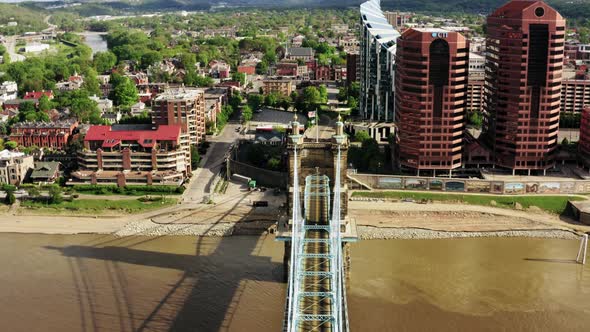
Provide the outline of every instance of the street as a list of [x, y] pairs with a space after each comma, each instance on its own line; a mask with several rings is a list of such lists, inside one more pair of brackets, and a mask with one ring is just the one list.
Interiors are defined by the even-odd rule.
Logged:
[[224, 158], [230, 147], [240, 136], [236, 129], [242, 126], [236, 121], [232, 121], [227, 123], [222, 133], [215, 137], [210, 138], [209, 141], [211, 144], [206, 154], [201, 161], [201, 165], [197, 170], [193, 171], [193, 176], [183, 196], [183, 202], [198, 203], [204, 203], [204, 200], [207, 200], [212, 191], [212, 184], [224, 161]]

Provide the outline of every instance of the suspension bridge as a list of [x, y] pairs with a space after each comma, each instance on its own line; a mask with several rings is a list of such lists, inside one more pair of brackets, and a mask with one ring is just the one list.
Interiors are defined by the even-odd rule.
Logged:
[[276, 239], [285, 241], [285, 265], [287, 273], [288, 287], [285, 310], [284, 331], [290, 332], [309, 331], [323, 331], [344, 332], [349, 331], [346, 296], [346, 269], [348, 265], [348, 254], [346, 242], [356, 241], [356, 227], [347, 217], [347, 189], [344, 181], [348, 143], [340, 119], [336, 124], [336, 134], [330, 139], [308, 141], [299, 134], [300, 126], [296, 118], [291, 124], [292, 133], [288, 147], [290, 159], [291, 184], [289, 194], [290, 215], [288, 220], [280, 221]]

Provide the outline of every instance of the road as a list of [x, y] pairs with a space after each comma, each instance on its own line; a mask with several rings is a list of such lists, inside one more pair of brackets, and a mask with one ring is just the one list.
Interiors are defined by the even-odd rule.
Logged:
[[229, 150], [231, 145], [238, 139], [240, 135], [236, 130], [241, 124], [233, 122], [228, 122], [221, 134], [210, 139], [211, 144], [201, 163], [202, 166], [194, 172], [193, 176], [183, 196], [183, 202], [189, 203], [203, 203], [207, 201], [213, 190], [212, 186], [215, 178], [224, 162], [224, 159]]
[[9, 53], [11, 62], [18, 62], [23, 61], [27, 58], [26, 57], [20, 54], [16, 53], [16, 36], [7, 36], [6, 39], [6, 48], [8, 53]]

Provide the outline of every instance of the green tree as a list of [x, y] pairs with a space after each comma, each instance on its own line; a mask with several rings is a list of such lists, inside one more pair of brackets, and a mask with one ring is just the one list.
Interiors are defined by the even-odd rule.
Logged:
[[232, 74], [232, 80], [235, 81], [239, 81], [242, 86], [246, 84], [246, 74], [244, 73], [235, 72], [233, 73]]
[[28, 195], [29, 197], [36, 198], [40, 196], [40, 191], [38, 187], [31, 187], [27, 189]]
[[4, 201], [7, 205], [12, 205], [16, 202], [16, 198], [13, 190], [6, 190], [6, 195]]
[[97, 73], [94, 69], [90, 68], [87, 71], [86, 75], [84, 77], [84, 81], [82, 87], [84, 89], [88, 92], [89, 95], [99, 95], [102, 93], [100, 89], [100, 84], [98, 80]]
[[45, 95], [43, 95], [39, 100], [38, 104], [38, 108], [40, 112], [41, 111], [46, 112], [54, 108], [54, 103]]
[[371, 139], [370, 135], [365, 131], [362, 131], [360, 130], [355, 133], [355, 140], [359, 142], [363, 142], [366, 140], [367, 140]]
[[8, 141], [4, 143], [4, 147], [9, 150], [14, 150], [18, 147], [18, 143], [14, 141]]
[[98, 73], [105, 73], [111, 70], [115, 66], [117, 62], [117, 58], [115, 54], [109, 51], [99, 52], [94, 55], [93, 62], [94, 67]]
[[201, 160], [201, 157], [199, 153], [198, 149], [195, 145], [191, 145], [191, 166], [193, 170], [196, 170], [198, 167]]
[[139, 100], [138, 93], [137, 89], [134, 83], [127, 77], [123, 76], [121, 79], [117, 79], [113, 86], [112, 95], [112, 99], [115, 105], [119, 106], [124, 109], [128, 109]]
[[312, 111], [316, 110], [318, 106], [322, 101], [322, 97], [319, 90], [315, 86], [305, 87], [301, 96], [303, 109], [305, 111]]
[[144, 53], [141, 58], [141, 67], [142, 69], [146, 69], [153, 64], [161, 62], [163, 58], [161, 53], [156, 51], [149, 51], [145, 53]]
[[272, 107], [278, 106], [277, 105], [279, 101], [279, 97], [278, 93], [274, 92], [269, 94], [265, 97], [265, 105]]
[[49, 196], [48, 203], [51, 204], [59, 204], [64, 201], [63, 200], [62, 191], [60, 187], [56, 185], [54, 185], [49, 188]]
[[251, 120], [253, 116], [253, 114], [252, 109], [248, 106], [244, 106], [242, 109], [242, 122], [245, 123]]
[[260, 107], [264, 102], [264, 96], [259, 94], [249, 94], [248, 97], [248, 102], [247, 100], [248, 105], [251, 109], [252, 110], [258, 110]]

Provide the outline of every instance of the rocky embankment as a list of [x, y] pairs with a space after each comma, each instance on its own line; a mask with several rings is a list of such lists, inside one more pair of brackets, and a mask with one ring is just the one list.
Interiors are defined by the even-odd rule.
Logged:
[[172, 223], [168, 224], [164, 223], [157, 223], [149, 220], [131, 222], [127, 224], [113, 235], [121, 237], [130, 236], [195, 236], [222, 237], [234, 235], [261, 235], [269, 232], [274, 224], [274, 222], [264, 221], [254, 221], [245, 223], [223, 222], [212, 224]]
[[363, 240], [388, 239], [437, 239], [460, 238], [491, 237], [518, 237], [541, 238], [574, 239], [578, 239], [581, 236], [572, 231], [557, 229], [535, 230], [516, 230], [494, 231], [440, 231], [416, 228], [391, 228], [367, 226], [358, 226], [357, 230], [360, 238]]

